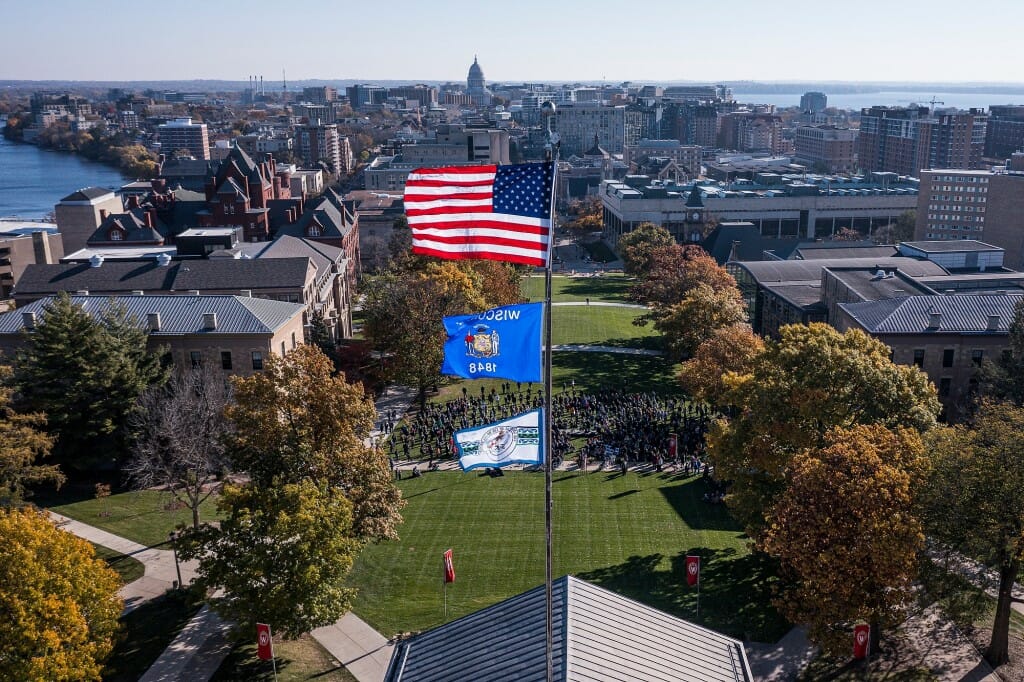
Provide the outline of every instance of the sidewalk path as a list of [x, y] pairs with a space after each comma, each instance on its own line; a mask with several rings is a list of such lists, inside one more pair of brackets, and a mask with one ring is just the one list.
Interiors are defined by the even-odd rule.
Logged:
[[805, 628], [795, 627], [775, 644], [749, 643], [745, 645], [749, 662], [754, 679], [760, 682], [790, 682], [796, 679], [817, 653], [817, 648], [807, 640]]
[[[120, 588], [119, 594], [125, 601], [124, 613], [128, 613], [144, 603], [162, 595], [173, 586], [177, 579], [173, 552], [149, 547], [50, 511], [51, 516], [58, 526], [77, 536], [138, 560], [145, 566], [144, 577]], [[190, 583], [196, 574], [197, 561], [179, 561], [182, 579], [185, 584]]]
[[567, 306], [577, 306], [614, 307], [638, 309], [642, 309], [647, 310], [646, 306], [638, 304], [624, 303], [605, 301], [594, 300], [589, 302], [583, 301], [570, 301], [552, 302], [552, 307]]
[[313, 630], [311, 635], [360, 682], [383, 682], [392, 653], [393, 644], [353, 613], [349, 612], [334, 624]]
[[664, 351], [623, 347], [597, 345], [575, 344], [557, 344], [552, 346], [552, 351], [600, 352], [635, 355], [658, 356], [664, 355]]
[[225, 622], [211, 610], [208, 605], [204, 605], [182, 630], [142, 677], [139, 682], [174, 682], [186, 680], [190, 682], [205, 682], [211, 678], [231, 651], [233, 644], [227, 636], [231, 625]]

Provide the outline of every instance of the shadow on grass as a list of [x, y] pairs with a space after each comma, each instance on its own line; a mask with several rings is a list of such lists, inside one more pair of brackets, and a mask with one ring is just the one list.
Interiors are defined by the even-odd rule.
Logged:
[[658, 489], [679, 516], [693, 530], [731, 530], [740, 531], [741, 527], [730, 515], [724, 504], [711, 504], [703, 501], [703, 496], [708, 489], [703, 479], [698, 477], [680, 485], [661, 486]]
[[633, 489], [611, 495], [607, 498], [610, 500], [614, 500], [626, 497], [641, 492], [637, 489]]
[[629, 392], [679, 393], [679, 386], [674, 377], [672, 364], [662, 357], [594, 352], [552, 353], [553, 374], [556, 386], [570, 378], [575, 379], [577, 391], [588, 391], [614, 388]]
[[[629, 302], [628, 293], [630, 288], [635, 284], [634, 280], [623, 277], [579, 277], [571, 278], [562, 286], [561, 293], [567, 296], [575, 297], [582, 301], [588, 298], [595, 301]], [[543, 288], [540, 293], [543, 295]]]
[[201, 605], [200, 595], [194, 590], [172, 591], [139, 607], [121, 618], [122, 629], [102, 674], [104, 682], [127, 682], [138, 680], [166, 648], [178, 633], [197, 611]]
[[[715, 550], [702, 547], [689, 549], [669, 558], [669, 570], [658, 570], [666, 558], [661, 554], [629, 557], [625, 563], [582, 573], [579, 577], [676, 616], [746, 641], [776, 642], [791, 627], [771, 605], [772, 586], [777, 580], [773, 563], [765, 555], [755, 554], [739, 556], [734, 548]], [[702, 563], [699, 618], [697, 612], [697, 589], [687, 586], [685, 556], [693, 554], [701, 556]]]

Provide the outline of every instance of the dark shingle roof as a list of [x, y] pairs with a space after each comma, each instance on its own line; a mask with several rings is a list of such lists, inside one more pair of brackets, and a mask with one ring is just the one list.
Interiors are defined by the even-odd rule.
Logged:
[[332, 238], [339, 238], [347, 236], [352, 231], [353, 223], [349, 220], [346, 212], [340, 211], [327, 197], [320, 197], [308, 203], [305, 211], [294, 224], [285, 226], [278, 230], [278, 235], [289, 235], [297, 237], [307, 237], [307, 229], [314, 220], [319, 224], [321, 228], [319, 237]]
[[256, 259], [269, 258], [286, 258], [307, 257], [311, 259], [317, 267], [319, 274], [330, 270], [332, 263], [337, 262], [344, 257], [344, 251], [339, 248], [310, 240], [288, 235], [283, 235], [268, 244], [255, 255]]
[[113, 190], [99, 187], [89, 187], [80, 189], [65, 197], [60, 201], [88, 201], [100, 198], [113, 193]]
[[[1014, 307], [1024, 296], [1020, 294], [967, 295], [920, 296], [856, 303], [843, 303], [839, 306], [868, 332], [878, 334], [920, 334], [924, 333], [1007, 334], [1013, 318]], [[993, 330], [988, 329], [990, 316], [998, 316], [998, 322]], [[932, 327], [932, 313], [940, 314], [938, 327]]]
[[94, 233], [87, 239], [87, 243], [108, 242], [113, 241], [110, 237], [112, 228], [118, 228], [124, 233], [120, 242], [124, 244], [135, 243], [163, 243], [163, 237], [160, 230], [156, 227], [151, 228], [146, 226], [143, 209], [134, 209], [125, 213], [108, 215]]
[[[71, 296], [72, 301], [91, 315], [97, 315], [115, 305], [122, 305], [141, 327], [146, 326], [148, 313], [160, 313], [160, 330], [151, 333], [157, 335], [210, 334], [272, 334], [305, 309], [302, 304], [262, 299], [233, 296], [211, 296], [147, 295], [143, 296]], [[20, 332], [24, 326], [23, 314], [29, 312], [43, 314], [51, 298], [45, 298], [21, 307], [16, 311], [0, 314], [0, 335]], [[206, 329], [203, 316], [208, 313], [217, 314], [217, 327], [213, 330]]]
[[[700, 680], [704, 682], [748, 682], [752, 678], [741, 642], [693, 624], [568, 575], [553, 584], [554, 654], [554, 680], [568, 682], [599, 680], [609, 682], [683, 680]], [[420, 682], [450, 680], [529, 682], [545, 679], [545, 588], [541, 586], [512, 598], [396, 644], [384, 682]]]
[[271, 288], [300, 289], [305, 285], [309, 264], [309, 257], [273, 258], [253, 260], [220, 259], [179, 261], [163, 268], [155, 262], [140, 263], [136, 262], [110, 261], [95, 268], [87, 264], [69, 263], [28, 265], [16, 285], [15, 295], [19, 297], [43, 296], [64, 291], [88, 291], [93, 294], [112, 293], [140, 290], [147, 291], [179, 291]]

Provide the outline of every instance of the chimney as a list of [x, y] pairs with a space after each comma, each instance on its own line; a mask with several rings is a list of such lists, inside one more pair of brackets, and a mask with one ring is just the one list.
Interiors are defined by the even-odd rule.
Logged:
[[131, 209], [139, 208], [139, 199], [137, 195], [132, 195], [128, 197], [128, 208]]
[[101, 221], [101, 223], [107, 219], [109, 215], [109, 211], [106, 209], [102, 209], [102, 207], [99, 211], [100, 223]]
[[35, 261], [36, 264], [50, 264], [54, 262], [50, 246], [49, 235], [42, 231], [37, 231], [32, 233], [32, 239]]
[[988, 316], [987, 331], [998, 331], [1000, 325], [1001, 319], [1000, 315], [993, 314]]
[[151, 332], [160, 331], [161, 329], [161, 314], [158, 312], [147, 313], [147, 321], [148, 327]]
[[935, 311], [933, 310], [929, 312], [929, 321], [927, 329], [932, 330], [936, 330], [940, 329], [942, 316], [941, 312]]
[[154, 209], [147, 209], [144, 214], [144, 219], [146, 227], [152, 229], [154, 226], [154, 221], [153, 217]]
[[31, 330], [35, 328], [36, 324], [36, 312], [22, 312], [23, 325], [26, 330]]
[[203, 313], [203, 329], [207, 331], [211, 331], [217, 329], [217, 317], [216, 313]]

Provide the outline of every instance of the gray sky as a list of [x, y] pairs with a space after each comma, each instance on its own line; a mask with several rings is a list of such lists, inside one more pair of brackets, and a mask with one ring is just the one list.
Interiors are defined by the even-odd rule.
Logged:
[[1024, 25], [1024, 2], [1014, 0], [858, 0], [854, 2], [733, 0], [723, 2], [684, 0], [564, 0], [499, 2], [478, 0], [368, 2], [364, 0], [225, 0], [146, 3], [135, 0], [33, 0], [7, 3], [0, 22], [0, 79], [148, 80], [201, 78], [243, 80], [253, 73], [278, 82], [285, 67], [289, 79], [323, 78], [463, 80], [475, 53], [489, 81], [568, 80], [734, 80], [1024, 82], [1018, 30]]

